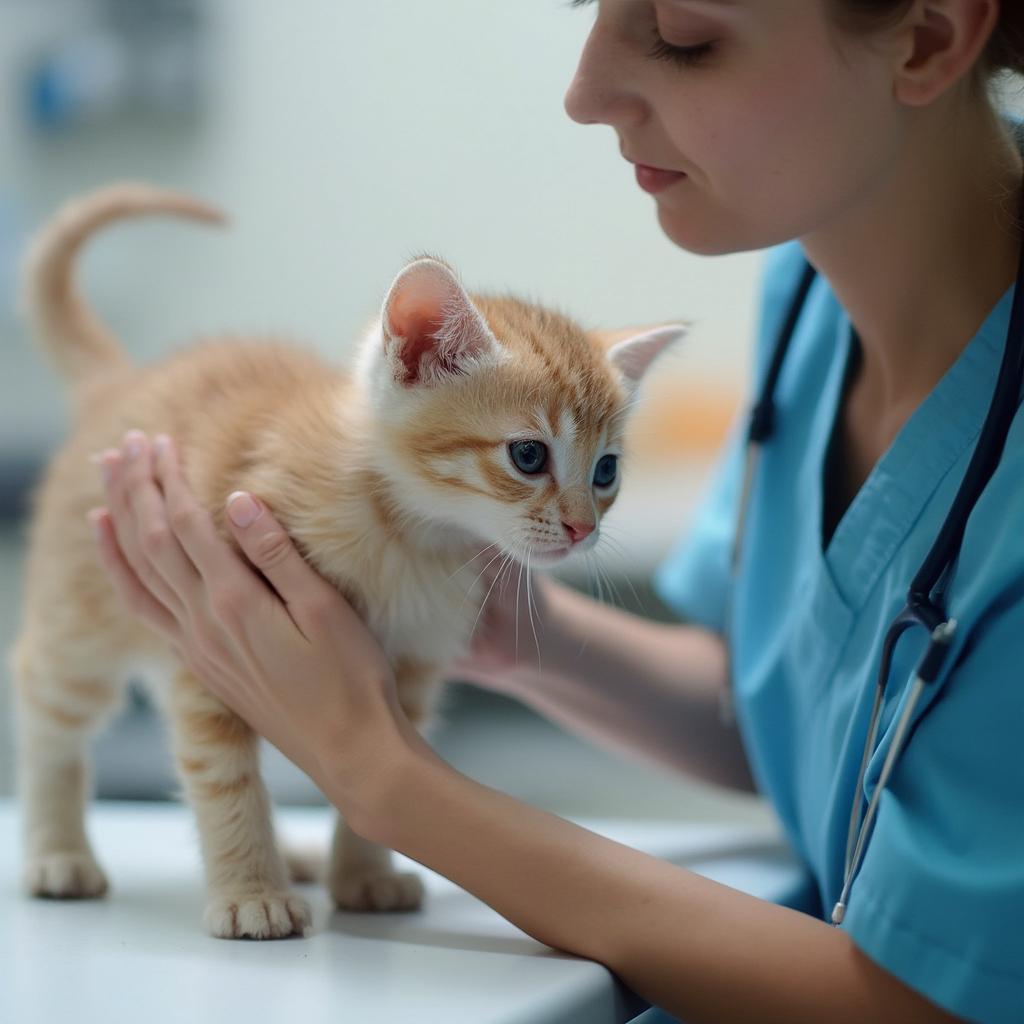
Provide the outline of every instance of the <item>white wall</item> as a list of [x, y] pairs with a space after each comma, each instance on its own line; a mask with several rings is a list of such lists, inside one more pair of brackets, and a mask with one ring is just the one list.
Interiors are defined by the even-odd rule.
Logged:
[[[13, 89], [0, 89], [0, 184], [25, 229], [35, 224], [70, 194], [119, 178], [138, 177], [194, 191], [224, 206], [234, 222], [223, 236], [188, 225], [147, 224], [111, 230], [88, 250], [84, 278], [87, 293], [142, 359], [187, 340], [195, 331], [273, 329], [294, 333], [341, 357], [405, 258], [421, 250], [439, 253], [454, 264], [472, 289], [510, 290], [559, 306], [593, 325], [615, 326], [681, 316], [701, 320], [675, 372], [707, 372], [734, 381], [745, 366], [758, 255], [703, 259], [680, 252], [659, 233], [651, 198], [638, 190], [609, 128], [575, 126], [562, 110], [562, 96], [592, 16], [558, 1], [390, 0], [364, 4], [319, 0], [291, 6], [272, 0], [211, 0], [213, 75], [202, 122], [169, 128], [128, 121], [63, 139], [39, 140], [19, 127]], [[0, 447], [48, 444], [61, 429], [60, 390], [11, 319], [1, 317]], [[9, 85], [16, 62], [58, 14], [70, 26], [89, 6], [82, 0], [0, 0], [0, 14], [9, 29], [0, 42], [0, 67]]]

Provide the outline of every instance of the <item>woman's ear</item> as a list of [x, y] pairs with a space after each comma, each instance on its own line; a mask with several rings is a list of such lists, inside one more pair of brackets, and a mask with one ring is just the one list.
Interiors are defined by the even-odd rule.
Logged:
[[897, 29], [899, 36], [899, 63], [894, 81], [894, 98], [909, 106], [927, 106], [971, 71], [981, 56], [998, 22], [999, 0], [916, 0]]

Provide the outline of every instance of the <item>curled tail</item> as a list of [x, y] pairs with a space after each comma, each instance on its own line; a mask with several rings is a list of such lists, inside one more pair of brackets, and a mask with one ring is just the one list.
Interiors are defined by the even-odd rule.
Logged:
[[144, 184], [115, 184], [70, 201], [43, 227], [30, 246], [23, 269], [22, 308], [39, 341], [64, 377], [75, 383], [129, 361], [117, 339], [84, 302], [75, 284], [74, 265], [79, 248], [95, 231], [113, 220], [134, 216], [160, 214], [175, 215], [213, 224], [224, 223], [222, 213], [188, 196]]

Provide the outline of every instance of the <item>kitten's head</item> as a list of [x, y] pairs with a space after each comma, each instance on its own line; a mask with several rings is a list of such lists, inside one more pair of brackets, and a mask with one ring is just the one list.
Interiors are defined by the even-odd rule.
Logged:
[[448, 523], [535, 564], [551, 565], [596, 545], [602, 516], [615, 501], [621, 477], [624, 426], [641, 378], [660, 351], [686, 333], [680, 325], [663, 327], [625, 339], [609, 347], [560, 314], [514, 298], [468, 295], [445, 263], [426, 257], [409, 264], [395, 279], [361, 353], [359, 373], [375, 413], [380, 462], [402, 505], [436, 522]]

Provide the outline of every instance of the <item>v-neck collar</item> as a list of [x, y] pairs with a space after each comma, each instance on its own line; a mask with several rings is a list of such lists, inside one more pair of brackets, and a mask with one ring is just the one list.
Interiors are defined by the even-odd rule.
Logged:
[[[1014, 287], [1010, 287], [991, 311], [971, 341], [902, 427], [841, 516], [822, 558], [844, 602], [854, 611], [862, 605], [941, 481], [977, 437], [989, 407], [1004, 346]], [[826, 384], [827, 400], [821, 404], [827, 416], [817, 460], [816, 543], [821, 553], [826, 462], [840, 409], [844, 382], [853, 344], [853, 327], [845, 313], [840, 313], [835, 353]]]

